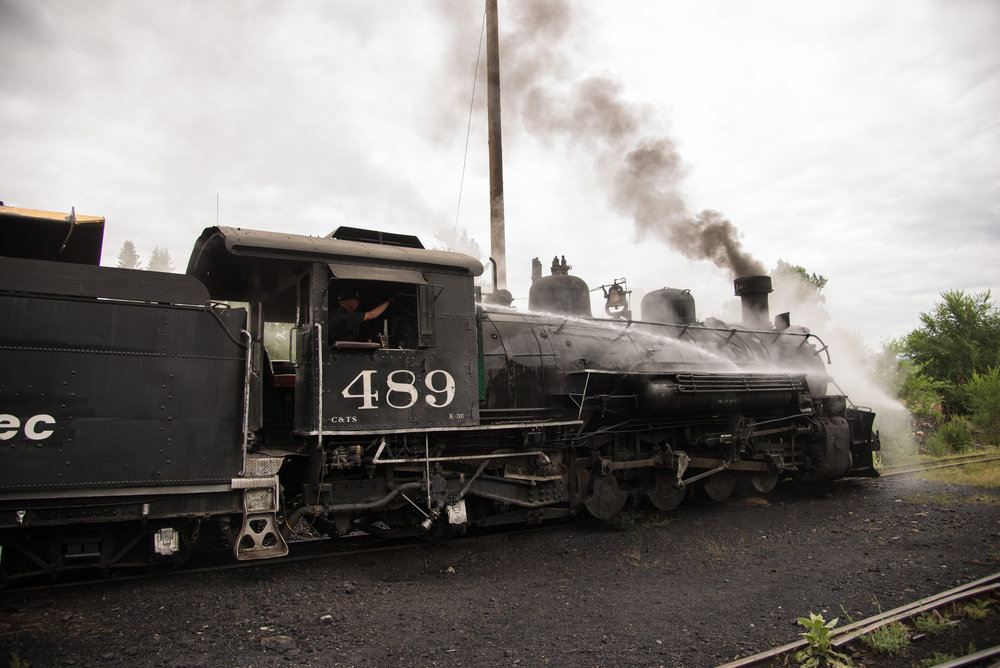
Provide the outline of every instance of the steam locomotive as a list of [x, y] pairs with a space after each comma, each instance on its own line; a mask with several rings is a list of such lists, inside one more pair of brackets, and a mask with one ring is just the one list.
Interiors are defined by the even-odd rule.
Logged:
[[[527, 311], [512, 309], [503, 294], [480, 295], [474, 281], [485, 269], [479, 261], [461, 254], [427, 249], [413, 236], [344, 227], [323, 238], [227, 227], [208, 227], [196, 242], [184, 275], [99, 266], [104, 220], [4, 207], [0, 210], [0, 567], [4, 579], [83, 567], [112, 568], [177, 561], [205, 540], [227, 540], [236, 559], [262, 559], [286, 555], [289, 534], [304, 529], [336, 537], [351, 534], [448, 536], [468, 529], [582, 515], [611, 519], [630, 504], [669, 511], [694, 493], [719, 501], [734, 492], [767, 493], [783, 477], [812, 481], [873, 474], [874, 414], [827, 390], [823, 342], [783, 314], [770, 323], [767, 276], [741, 277], [734, 283], [743, 308], [743, 322], [699, 321], [689, 291], [663, 288], [641, 298], [641, 319], [631, 317], [624, 283], [605, 286], [607, 317], [592, 318], [589, 286], [558, 259], [547, 277], [536, 260]], [[391, 305], [348, 336], [331, 336], [330, 319], [346, 290], [359, 297], [363, 308], [388, 300]]]

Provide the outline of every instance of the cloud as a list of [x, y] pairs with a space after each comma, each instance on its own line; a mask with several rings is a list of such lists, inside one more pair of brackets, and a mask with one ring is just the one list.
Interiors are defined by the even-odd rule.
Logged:
[[[912, 328], [942, 290], [996, 288], [1000, 209], [1000, 6], [990, 2], [847, 2], [809, 5], [783, 0], [752, 3], [550, 2], [502, 1], [506, 205], [511, 291], [526, 295], [531, 256], [563, 255], [592, 286], [626, 275], [632, 288], [691, 287], [705, 316], [734, 300], [730, 278], [710, 261], [691, 260], [675, 250], [667, 220], [697, 220], [698, 211], [717, 211], [738, 230], [731, 238], [767, 267], [780, 258], [829, 277], [827, 309], [838, 322], [860, 321], [868, 342]], [[202, 228], [215, 222], [217, 192], [221, 223], [322, 235], [343, 223], [418, 234], [431, 245], [436, 231], [451, 229], [481, 243], [488, 238], [488, 187], [482, 74], [474, 103], [471, 88], [482, 27], [482, 4], [458, 0], [429, 3], [367, 2], [176, 2], [138, 5], [122, 0], [86, 2], [0, 0], [0, 198], [10, 204], [107, 216], [106, 260], [130, 237], [144, 256], [155, 246], [168, 247], [178, 266]], [[457, 199], [470, 121], [470, 145], [461, 206]]]

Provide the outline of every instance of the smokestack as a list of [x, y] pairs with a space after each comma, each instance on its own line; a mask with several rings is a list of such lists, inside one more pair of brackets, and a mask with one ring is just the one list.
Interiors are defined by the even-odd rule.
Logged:
[[772, 286], [771, 277], [764, 275], [738, 277], [734, 282], [735, 295], [741, 298], [742, 310], [742, 321], [747, 326], [761, 329], [770, 328], [770, 321], [768, 299], [768, 294], [772, 292]]

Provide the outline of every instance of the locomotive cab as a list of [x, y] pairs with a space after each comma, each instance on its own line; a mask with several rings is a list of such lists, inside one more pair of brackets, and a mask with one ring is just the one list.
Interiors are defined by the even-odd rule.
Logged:
[[[187, 271], [204, 281], [214, 299], [246, 302], [250, 312], [249, 333], [252, 349], [248, 430], [271, 446], [297, 446], [304, 440], [349, 437], [356, 433], [463, 426], [478, 422], [477, 338], [473, 281], [483, 270], [480, 262], [459, 254], [423, 249], [417, 238], [348, 228], [320, 238], [228, 228], [209, 228], [196, 245]], [[388, 301], [388, 306], [374, 317], [355, 324], [348, 332], [331, 330], [332, 319], [348, 293], [360, 314]]]

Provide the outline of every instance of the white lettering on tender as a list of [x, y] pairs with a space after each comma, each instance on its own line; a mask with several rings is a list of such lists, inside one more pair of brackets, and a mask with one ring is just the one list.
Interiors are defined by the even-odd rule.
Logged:
[[[387, 372], [385, 382], [386, 391], [384, 396], [386, 404], [395, 409], [409, 409], [418, 403], [420, 394], [417, 384], [417, 375], [406, 368]], [[428, 392], [423, 399], [430, 407], [439, 408], [447, 406], [454, 400], [456, 388], [454, 377], [448, 372], [439, 368], [428, 372], [422, 381]], [[361, 399], [361, 404], [358, 409], [378, 409], [379, 391], [374, 389], [376, 370], [363, 370], [342, 390], [341, 395], [347, 399]]]
[[[44, 440], [54, 435], [54, 429], [39, 429], [40, 426], [54, 426], [56, 422], [55, 418], [48, 414], [38, 414], [28, 418], [24, 423], [23, 431], [25, 438], [35, 441]], [[16, 436], [22, 424], [19, 418], [10, 414], [0, 414], [0, 440], [8, 440]]]
[[11, 438], [16, 434], [20, 427], [20, 420], [15, 416], [8, 414], [0, 414], [0, 440], [7, 440]]

